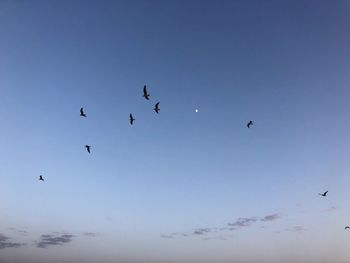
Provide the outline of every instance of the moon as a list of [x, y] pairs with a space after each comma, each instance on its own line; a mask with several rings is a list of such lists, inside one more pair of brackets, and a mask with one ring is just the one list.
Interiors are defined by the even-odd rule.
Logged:
[[198, 109], [195, 109], [195, 112], [198, 113]]

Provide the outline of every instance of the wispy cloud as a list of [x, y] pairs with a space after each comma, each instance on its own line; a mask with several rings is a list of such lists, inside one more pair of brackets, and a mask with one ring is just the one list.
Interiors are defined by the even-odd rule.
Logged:
[[[199, 236], [208, 235], [216, 232], [229, 231], [233, 231], [238, 230], [245, 227], [249, 227], [258, 222], [259, 221], [264, 222], [268, 222], [276, 220], [280, 218], [280, 214], [277, 213], [273, 214], [267, 215], [262, 218], [254, 217], [244, 218], [246, 217], [241, 217], [232, 222], [227, 223], [227, 226], [221, 227], [201, 228], [197, 228], [189, 232], [185, 233], [181, 233], [177, 232], [169, 234], [161, 235], [162, 239], [163, 238], [171, 239], [179, 237]], [[206, 237], [202, 240], [208, 240], [213, 239], [210, 237]], [[221, 239], [227, 236], [220, 236], [220, 240]]]
[[176, 233], [173, 233], [161, 235], [162, 238], [173, 239], [179, 237], [188, 237], [189, 235], [190, 234], [182, 233], [174, 232]]
[[51, 246], [62, 245], [71, 242], [73, 237], [75, 237], [74, 235], [70, 234], [52, 235], [47, 234], [45, 235], [41, 235], [40, 241], [38, 242], [37, 242], [36, 246], [39, 248], [48, 248], [46, 247]]
[[272, 221], [276, 220], [280, 218], [280, 215], [277, 213], [269, 215], [268, 215], [261, 219], [261, 221], [266, 222]]
[[206, 234], [211, 232], [211, 229], [209, 228], [197, 228], [199, 229], [195, 229], [193, 232], [193, 235], [201, 235]]
[[236, 227], [246, 227], [250, 226], [254, 223], [257, 222], [257, 218], [253, 217], [249, 218], [239, 218], [234, 222], [228, 223], [229, 226]]
[[234, 231], [239, 229], [236, 227], [221, 227], [217, 229], [219, 230], [217, 231]]
[[17, 248], [21, 247], [25, 245], [25, 243], [21, 243], [11, 242], [10, 239], [12, 239], [0, 233], [0, 249], [11, 248]]
[[206, 237], [202, 239], [206, 241], [213, 240], [227, 240], [229, 236], [230, 237], [232, 236], [230, 235], [231, 236], [225, 235], [227, 236], [221, 235], [222, 236], [218, 236]]

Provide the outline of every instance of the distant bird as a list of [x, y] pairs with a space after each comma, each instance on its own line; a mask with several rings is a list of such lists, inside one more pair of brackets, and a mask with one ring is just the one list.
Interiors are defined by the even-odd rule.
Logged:
[[44, 179], [42, 175], [40, 175], [39, 178], [39, 180], [44, 181]]
[[83, 108], [81, 108], [80, 111], [80, 116], [85, 117], [87, 117], [85, 113], [84, 112]]
[[322, 196], [325, 197], [326, 197], [328, 192], [328, 191], [323, 192], [325, 193], [320, 193], [318, 194]]
[[144, 86], [143, 91], [143, 97], [148, 100], [149, 100], [149, 98], [150, 94], [147, 93], [147, 89], [145, 84]]
[[254, 124], [253, 123], [251, 120], [247, 123], [246, 127], [247, 125], [247, 128], [251, 128], [249, 127]]
[[346, 226], [345, 229], [345, 230], [350, 229], [350, 226]]
[[135, 122], [135, 118], [133, 118], [133, 116], [130, 112], [130, 117], [129, 121], [130, 119], [130, 124], [133, 125], [134, 120]]
[[160, 102], [158, 102], [155, 104], [155, 108], [153, 110], [158, 114], [160, 110], [159, 105]]
[[91, 146], [89, 145], [85, 145], [86, 148], [88, 153], [90, 153], [90, 150]]

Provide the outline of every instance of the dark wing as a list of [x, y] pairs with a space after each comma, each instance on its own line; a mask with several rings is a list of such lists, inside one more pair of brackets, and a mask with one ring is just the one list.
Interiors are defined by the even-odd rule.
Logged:
[[83, 109], [82, 107], [80, 110], [80, 114], [83, 115], [84, 114]]
[[144, 95], [147, 95], [147, 89], [145, 84], [143, 90]]
[[324, 196], [326, 196], [328, 192], [327, 190], [324, 194]]
[[156, 109], [159, 109], [159, 103], [161, 102], [157, 102], [155, 106]]

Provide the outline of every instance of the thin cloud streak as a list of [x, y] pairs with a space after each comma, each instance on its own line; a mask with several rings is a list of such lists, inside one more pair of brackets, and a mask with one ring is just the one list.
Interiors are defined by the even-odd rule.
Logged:
[[10, 240], [11, 238], [8, 237], [0, 233], [0, 251], [1, 249], [10, 248], [18, 248], [23, 246], [27, 244], [24, 243], [22, 243], [10, 242]]
[[[233, 222], [229, 222], [226, 227], [201, 228], [197, 228], [188, 233], [174, 232], [175, 233], [165, 234], [161, 235], [162, 238], [171, 239], [179, 237], [200, 236], [202, 236], [210, 234], [216, 232], [230, 231], [234, 231], [238, 230], [242, 228], [249, 227], [258, 222], [258, 221], [265, 222], [269, 222], [274, 221], [280, 218], [280, 216], [277, 212], [273, 214], [267, 215], [262, 218], [252, 217], [247, 218], [241, 217], [237, 219]], [[202, 240], [208, 240], [212, 239], [211, 237], [207, 237]], [[220, 238], [223, 240], [225, 239]], [[225, 236], [220, 236], [223, 237]]]
[[211, 232], [211, 229], [209, 228], [198, 228], [200, 229], [196, 229], [193, 231], [193, 235], [201, 235], [206, 234]]
[[236, 221], [232, 223], [228, 223], [229, 226], [236, 227], [246, 227], [251, 226], [253, 223], [257, 222], [257, 218], [251, 217], [253, 218], [238, 218]]
[[261, 219], [261, 221], [266, 222], [272, 221], [276, 220], [280, 218], [280, 215], [277, 213], [269, 215], [268, 215]]
[[62, 245], [71, 242], [73, 237], [75, 237], [74, 235], [68, 234], [56, 235], [58, 236], [51, 235], [45, 234], [47, 235], [41, 235], [41, 239], [37, 244], [36, 246], [39, 248], [46, 248], [49, 246], [53, 246]]

